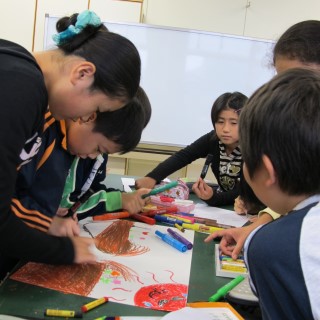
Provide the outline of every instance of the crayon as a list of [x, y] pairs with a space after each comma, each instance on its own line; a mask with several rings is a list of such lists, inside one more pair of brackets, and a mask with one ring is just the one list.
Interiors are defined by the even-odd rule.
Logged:
[[212, 233], [219, 230], [223, 230], [223, 228], [215, 227], [210, 227], [205, 225], [194, 223], [196, 224], [190, 224], [184, 223], [183, 222], [182, 227], [186, 229], [191, 229], [191, 230], [203, 232], [208, 233]]
[[177, 186], [178, 185], [178, 181], [173, 181], [169, 183], [158, 188], [156, 188], [150, 191], [149, 193], [142, 195], [143, 200], [144, 199], [152, 195], [155, 195], [162, 192], [170, 189]]
[[184, 244], [166, 234], [163, 233], [157, 230], [156, 229], [155, 234], [159, 237], [163, 240], [163, 241], [180, 251], [183, 252], [187, 251], [187, 246]]
[[113, 212], [107, 213], [100, 215], [93, 216], [93, 221], [102, 221], [118, 219], [131, 217], [128, 211], [122, 211], [120, 212]]
[[245, 267], [238, 266], [226, 265], [222, 265], [221, 268], [222, 270], [226, 270], [231, 271], [243, 273], [247, 272], [247, 268]]
[[82, 306], [81, 309], [82, 312], [87, 312], [92, 309], [105, 303], [108, 302], [108, 298], [106, 297], [102, 297], [102, 298], [95, 300], [89, 303]]
[[59, 317], [70, 318], [82, 318], [83, 316], [81, 312], [74, 311], [68, 310], [47, 309], [46, 309], [44, 312], [44, 315], [47, 316]]
[[175, 227], [182, 232], [185, 232], [185, 229], [181, 226], [178, 224], [174, 224], [174, 228]]
[[193, 246], [193, 244], [182, 236], [180, 235], [176, 232], [169, 228], [167, 230], [170, 235], [177, 240], [186, 245], [188, 250], [191, 250]]
[[156, 222], [156, 220], [150, 217], [141, 215], [142, 214], [131, 214], [130, 217], [136, 220], [146, 223], [150, 225], [154, 225]]

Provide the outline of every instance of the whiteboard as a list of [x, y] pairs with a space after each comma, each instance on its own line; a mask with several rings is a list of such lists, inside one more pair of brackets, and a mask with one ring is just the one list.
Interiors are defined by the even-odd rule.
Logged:
[[[275, 72], [272, 66], [272, 50], [274, 45], [272, 41], [183, 29], [175, 29], [143, 24], [104, 22], [109, 30], [120, 34], [131, 40], [135, 45], [140, 53], [142, 64], [141, 86], [146, 90], [152, 106], [152, 117], [142, 136], [142, 143], [162, 145], [187, 146], [204, 134], [212, 130], [211, 117], [211, 108], [215, 99], [223, 93], [228, 92], [239, 91], [249, 96], [261, 85], [271, 79]], [[55, 25], [59, 18], [48, 15], [46, 16], [44, 49], [53, 49], [52, 35], [56, 33]]]

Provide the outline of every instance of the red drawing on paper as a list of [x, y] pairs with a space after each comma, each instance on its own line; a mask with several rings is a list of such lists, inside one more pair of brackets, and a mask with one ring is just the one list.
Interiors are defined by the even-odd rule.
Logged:
[[143, 287], [137, 291], [134, 297], [134, 302], [136, 306], [137, 306], [159, 310], [174, 311], [182, 308], [186, 306], [188, 290], [188, 285], [178, 284], [164, 283], [166, 284], [156, 284], [144, 287]]

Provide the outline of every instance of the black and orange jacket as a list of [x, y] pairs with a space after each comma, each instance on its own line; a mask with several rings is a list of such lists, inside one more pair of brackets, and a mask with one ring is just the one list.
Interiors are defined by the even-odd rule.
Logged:
[[[72, 155], [67, 151], [66, 132], [65, 121], [56, 121], [48, 111], [45, 116], [45, 122], [42, 140], [42, 144], [36, 158], [28, 164], [23, 166], [19, 172], [16, 187], [16, 195], [12, 202], [12, 211], [29, 226], [44, 232], [48, 230], [50, 224], [63, 198], [65, 207], [71, 207], [73, 203], [77, 201], [78, 197], [85, 182], [89, 176], [96, 161], [95, 159], [81, 159]], [[88, 201], [88, 205], [85, 204], [78, 209], [80, 213], [79, 218], [105, 213], [108, 201], [109, 212], [121, 208], [121, 202], [117, 201], [121, 197], [120, 192], [113, 189], [108, 189], [101, 183], [106, 177], [106, 171], [107, 155], [103, 155], [103, 161], [93, 180], [91, 187], [98, 192], [91, 196]]]

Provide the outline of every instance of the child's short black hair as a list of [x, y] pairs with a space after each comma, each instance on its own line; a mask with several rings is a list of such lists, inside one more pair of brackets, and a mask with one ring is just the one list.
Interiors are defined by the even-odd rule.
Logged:
[[93, 131], [100, 133], [120, 146], [121, 154], [128, 152], [134, 149], [140, 141], [142, 132], [148, 123], [151, 117], [151, 105], [147, 95], [143, 89], [140, 86], [135, 96], [127, 105], [120, 109], [112, 112], [106, 112], [98, 113]]
[[218, 97], [214, 102], [211, 111], [211, 120], [214, 127], [216, 125], [215, 124], [218, 120], [220, 114], [222, 110], [233, 109], [239, 114], [244, 105], [248, 98], [243, 94], [239, 92], [226, 92]]
[[273, 56], [274, 64], [278, 56], [286, 57], [291, 60], [297, 60], [303, 63], [307, 64], [311, 63], [320, 64], [320, 21], [316, 20], [307, 20], [295, 24], [285, 31], [281, 36], [275, 45], [273, 52]]
[[243, 158], [249, 174], [252, 179], [256, 171], [262, 163], [262, 156], [265, 155], [269, 157], [274, 167], [280, 189], [290, 195], [315, 194], [320, 192], [320, 86], [320, 74], [308, 69], [291, 69], [280, 74], [258, 89], [249, 99], [240, 116], [239, 129], [240, 141]]

